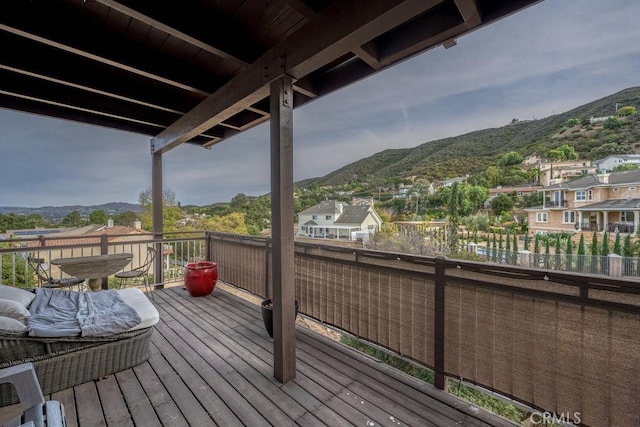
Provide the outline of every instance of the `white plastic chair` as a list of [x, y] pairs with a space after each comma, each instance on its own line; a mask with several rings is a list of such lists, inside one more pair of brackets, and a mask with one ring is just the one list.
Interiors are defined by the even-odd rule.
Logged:
[[25, 363], [5, 368], [0, 370], [0, 383], [9, 383], [14, 386], [20, 402], [25, 412], [21, 415], [3, 424], [3, 427], [24, 427], [28, 426], [39, 427], [43, 426], [52, 427], [66, 427], [66, 421], [64, 411], [64, 407], [59, 401], [45, 401], [44, 397], [37, 379], [35, 369], [32, 363]]

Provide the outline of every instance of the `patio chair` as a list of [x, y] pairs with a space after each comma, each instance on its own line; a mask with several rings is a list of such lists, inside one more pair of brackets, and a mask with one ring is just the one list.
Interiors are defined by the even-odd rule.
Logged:
[[148, 246], [146, 258], [143, 264], [140, 266], [131, 270], [119, 272], [114, 275], [116, 279], [120, 279], [119, 289], [121, 289], [127, 286], [129, 280], [134, 280], [136, 281], [140, 279], [144, 276], [145, 291], [150, 294], [151, 298], [154, 299], [153, 293], [151, 292], [152, 288], [149, 282], [149, 271], [155, 260], [157, 252], [156, 249]]
[[59, 401], [45, 401], [44, 397], [41, 390], [34, 367], [32, 363], [25, 363], [1, 369], [0, 370], [0, 383], [11, 383], [15, 388], [21, 404], [24, 410], [24, 413], [3, 424], [3, 427], [12, 427], [29, 426], [40, 427], [44, 426], [51, 427], [62, 427], [66, 426], [66, 420], [64, 411], [64, 407]]
[[78, 290], [81, 290], [81, 285], [85, 282], [85, 278], [78, 278], [74, 277], [57, 279], [52, 278], [49, 273], [49, 265], [44, 262], [44, 259], [30, 256], [26, 259], [38, 278], [39, 286], [49, 288], [70, 288], [77, 285]]

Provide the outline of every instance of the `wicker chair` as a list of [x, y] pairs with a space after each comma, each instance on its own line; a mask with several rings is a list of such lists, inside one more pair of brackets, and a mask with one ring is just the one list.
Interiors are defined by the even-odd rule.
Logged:
[[157, 253], [156, 249], [148, 246], [146, 259], [142, 265], [134, 269], [127, 271], [119, 272], [114, 275], [116, 279], [120, 279], [119, 289], [126, 287], [128, 280], [136, 280], [141, 278], [144, 276], [145, 291], [154, 299], [154, 295], [151, 291], [152, 287], [149, 283], [149, 271], [154, 262]]
[[54, 279], [49, 274], [49, 266], [44, 261], [44, 259], [31, 256], [27, 258], [29, 264], [38, 278], [39, 285], [40, 287], [55, 288], [70, 288], [77, 285], [78, 290], [81, 290], [81, 285], [85, 282], [85, 278], [74, 278], [76, 277], [68, 278]]

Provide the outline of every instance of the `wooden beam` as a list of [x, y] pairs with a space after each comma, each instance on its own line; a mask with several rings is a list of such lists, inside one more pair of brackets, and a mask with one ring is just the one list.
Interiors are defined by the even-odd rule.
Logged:
[[295, 313], [294, 252], [293, 157], [293, 93], [292, 80], [285, 77], [275, 80], [270, 84], [271, 100], [271, 124], [270, 128], [271, 164], [272, 243], [273, 323], [273, 331], [274, 377], [284, 384], [295, 378], [296, 374]]
[[119, 2], [112, 0], [95, 0], [105, 5], [137, 20], [160, 30], [179, 39], [191, 44], [219, 57], [230, 61], [242, 67], [250, 65], [241, 59], [185, 33], [169, 25], [159, 21], [149, 16], [139, 12]]
[[383, 66], [380, 62], [378, 58], [378, 54], [377, 49], [374, 48], [374, 43], [372, 42], [356, 48], [351, 51], [356, 55], [372, 68], [375, 70], [380, 70]]
[[117, 68], [137, 75], [169, 85], [177, 88], [204, 96], [210, 95], [209, 93], [198, 88], [161, 76], [157, 74], [140, 69], [108, 58], [100, 55], [96, 54], [59, 42], [6, 25], [0, 23], [0, 30], [58, 49], [67, 52]]
[[317, 15], [316, 12], [300, 0], [284, 0], [284, 3], [288, 4], [292, 8], [298, 12], [307, 19], [313, 19]]
[[440, 3], [443, 0], [393, 0], [372, 2], [368, 0], [336, 0], [324, 12], [274, 47], [213, 94], [204, 100], [186, 115], [179, 119], [153, 139], [154, 150], [167, 151], [190, 139], [195, 135], [215, 125], [266, 96], [265, 85], [286, 74], [297, 80], [305, 76], [367, 42]]
[[480, 6], [476, 0], [455, 0], [456, 5], [458, 8], [466, 24], [469, 29], [473, 28], [481, 24], [482, 21], [481, 16], [481, 11]]

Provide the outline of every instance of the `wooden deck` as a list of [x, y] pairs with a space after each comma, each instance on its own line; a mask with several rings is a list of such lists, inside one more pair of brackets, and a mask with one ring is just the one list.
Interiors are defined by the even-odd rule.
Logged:
[[[258, 306], [217, 288], [210, 297], [192, 298], [180, 287], [155, 291], [155, 303], [160, 313], [161, 319], [152, 338], [152, 353], [148, 362], [97, 381], [86, 383], [49, 396], [65, 403], [68, 426], [242, 426], [326, 425], [387, 426], [453, 426], [514, 425], [401, 373], [323, 336], [301, 327], [297, 327], [297, 378], [284, 386], [272, 378], [272, 342], [264, 328]], [[19, 411], [19, 405], [0, 409], [0, 423]]]

